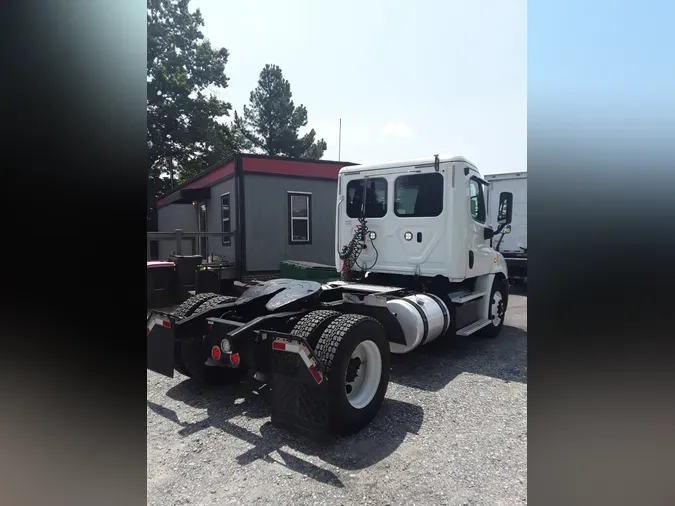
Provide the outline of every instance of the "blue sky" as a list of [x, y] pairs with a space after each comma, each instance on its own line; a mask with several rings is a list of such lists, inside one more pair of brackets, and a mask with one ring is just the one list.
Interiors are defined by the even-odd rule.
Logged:
[[675, 2], [660, 0], [641, 2], [634, 0], [549, 0], [530, 3], [528, 7], [528, 85], [530, 110], [537, 113], [564, 115], [578, 114], [597, 122], [608, 122], [619, 117], [634, 117], [649, 121], [673, 115], [675, 100]]
[[473, 160], [485, 174], [527, 170], [527, 3], [523, 0], [368, 1], [260, 0], [249, 2], [228, 2], [221, 0], [192, 0], [192, 8], [200, 7], [205, 19], [204, 33], [214, 45], [227, 47], [231, 56], [226, 71], [231, 85], [220, 95], [240, 111], [266, 62], [278, 64], [290, 82], [295, 100], [308, 108], [310, 126], [328, 142], [327, 160], [338, 158], [338, 122], [342, 118], [342, 161], [371, 162], [430, 156], [437, 153], [463, 155]]

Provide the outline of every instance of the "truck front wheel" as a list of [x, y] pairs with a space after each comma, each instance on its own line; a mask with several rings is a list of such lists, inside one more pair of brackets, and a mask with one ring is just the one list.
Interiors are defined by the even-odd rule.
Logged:
[[488, 316], [490, 323], [478, 332], [479, 337], [492, 338], [497, 337], [501, 331], [504, 323], [508, 299], [508, 283], [505, 279], [499, 278], [495, 278], [492, 286], [488, 309]]
[[316, 355], [325, 368], [327, 387], [329, 418], [329, 430], [334, 433], [344, 435], [352, 434], [362, 429], [375, 417], [384, 399], [389, 381], [390, 358], [388, 341], [383, 326], [372, 317], [354, 314], [345, 314], [333, 320], [320, 337], [316, 346]]

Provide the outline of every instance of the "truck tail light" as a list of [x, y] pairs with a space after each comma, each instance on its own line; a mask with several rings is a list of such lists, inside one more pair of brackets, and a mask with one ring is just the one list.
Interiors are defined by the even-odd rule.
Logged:
[[221, 351], [219, 346], [213, 346], [211, 350], [211, 355], [213, 359], [217, 361], [220, 360], [221, 356]]

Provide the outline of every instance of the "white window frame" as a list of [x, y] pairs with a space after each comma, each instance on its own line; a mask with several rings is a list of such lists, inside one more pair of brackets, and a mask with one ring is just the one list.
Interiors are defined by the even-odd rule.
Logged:
[[[221, 222], [221, 232], [225, 233], [225, 223], [227, 220], [229, 230], [226, 232], [231, 232], [231, 202], [230, 191], [221, 195], [220, 198]], [[222, 238], [222, 246], [231, 246], [231, 236], [226, 237], [224, 235]], [[223, 200], [226, 196], [227, 197], [228, 215], [227, 219], [224, 217]]]
[[[312, 203], [312, 192], [291, 191], [287, 191], [288, 198], [289, 238], [289, 244], [312, 244], [312, 222], [311, 215], [312, 211], [311, 207]], [[293, 210], [293, 198], [305, 198], [307, 203], [307, 217], [294, 217], [292, 212]], [[294, 221], [307, 221], [307, 239], [297, 240], [299, 239], [294, 239]]]

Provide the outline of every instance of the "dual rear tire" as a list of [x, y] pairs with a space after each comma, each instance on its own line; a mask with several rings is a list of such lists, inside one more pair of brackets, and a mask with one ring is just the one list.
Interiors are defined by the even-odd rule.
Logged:
[[[296, 323], [291, 333], [306, 340], [324, 367], [330, 432], [347, 435], [357, 432], [370, 423], [382, 406], [389, 382], [390, 358], [389, 343], [383, 326], [374, 318], [356, 314], [343, 314], [335, 311], [319, 310], [308, 313]], [[189, 359], [204, 356], [191, 346], [197, 346], [197, 343], [178, 343], [175, 358], [175, 369], [186, 376], [207, 384], [226, 384], [241, 381], [247, 372], [245, 368], [232, 369], [206, 366], [202, 359]], [[496, 338], [502, 330], [508, 298], [508, 285], [505, 279], [496, 278], [491, 289], [488, 315], [491, 323], [479, 332], [480, 337]], [[174, 315], [184, 318], [230, 301], [235, 298], [208, 294], [200, 294], [187, 300], [176, 309]]]
[[381, 407], [388, 387], [389, 380], [390, 358], [389, 345], [384, 328], [376, 319], [358, 314], [342, 314], [332, 311], [315, 311], [302, 318], [296, 325], [291, 333], [307, 340], [314, 349], [315, 354], [324, 367], [328, 412], [328, 430], [334, 434], [347, 435], [357, 432], [370, 423]]
[[[307, 314], [296, 323], [291, 333], [306, 340], [324, 366], [329, 424], [328, 430], [334, 434], [347, 435], [357, 432], [370, 423], [381, 407], [388, 387], [390, 363], [389, 343], [383, 326], [374, 318], [356, 314], [343, 314], [335, 311], [319, 310]], [[242, 381], [248, 370], [243, 367], [235, 369], [206, 366], [203, 359], [204, 354], [198, 349], [201, 345], [199, 341], [176, 342], [175, 369], [182, 374], [203, 384], [229, 384]], [[178, 317], [185, 318], [209, 309], [232, 299], [214, 294], [200, 294], [185, 301], [176, 311]]]
[[[381, 407], [388, 387], [390, 366], [389, 345], [384, 328], [375, 318], [354, 314], [343, 314], [335, 311], [319, 310], [307, 314], [296, 323], [291, 333], [306, 340], [324, 366], [329, 424], [328, 430], [334, 434], [347, 435], [357, 432], [370, 423]], [[203, 354], [197, 349], [200, 345], [198, 341], [177, 343], [175, 366], [177, 371], [203, 384], [229, 384], [241, 381], [248, 371], [243, 367], [235, 369], [205, 366], [203, 359]], [[209, 294], [201, 294], [184, 303], [182, 312], [188, 317], [226, 302], [225, 298]]]

